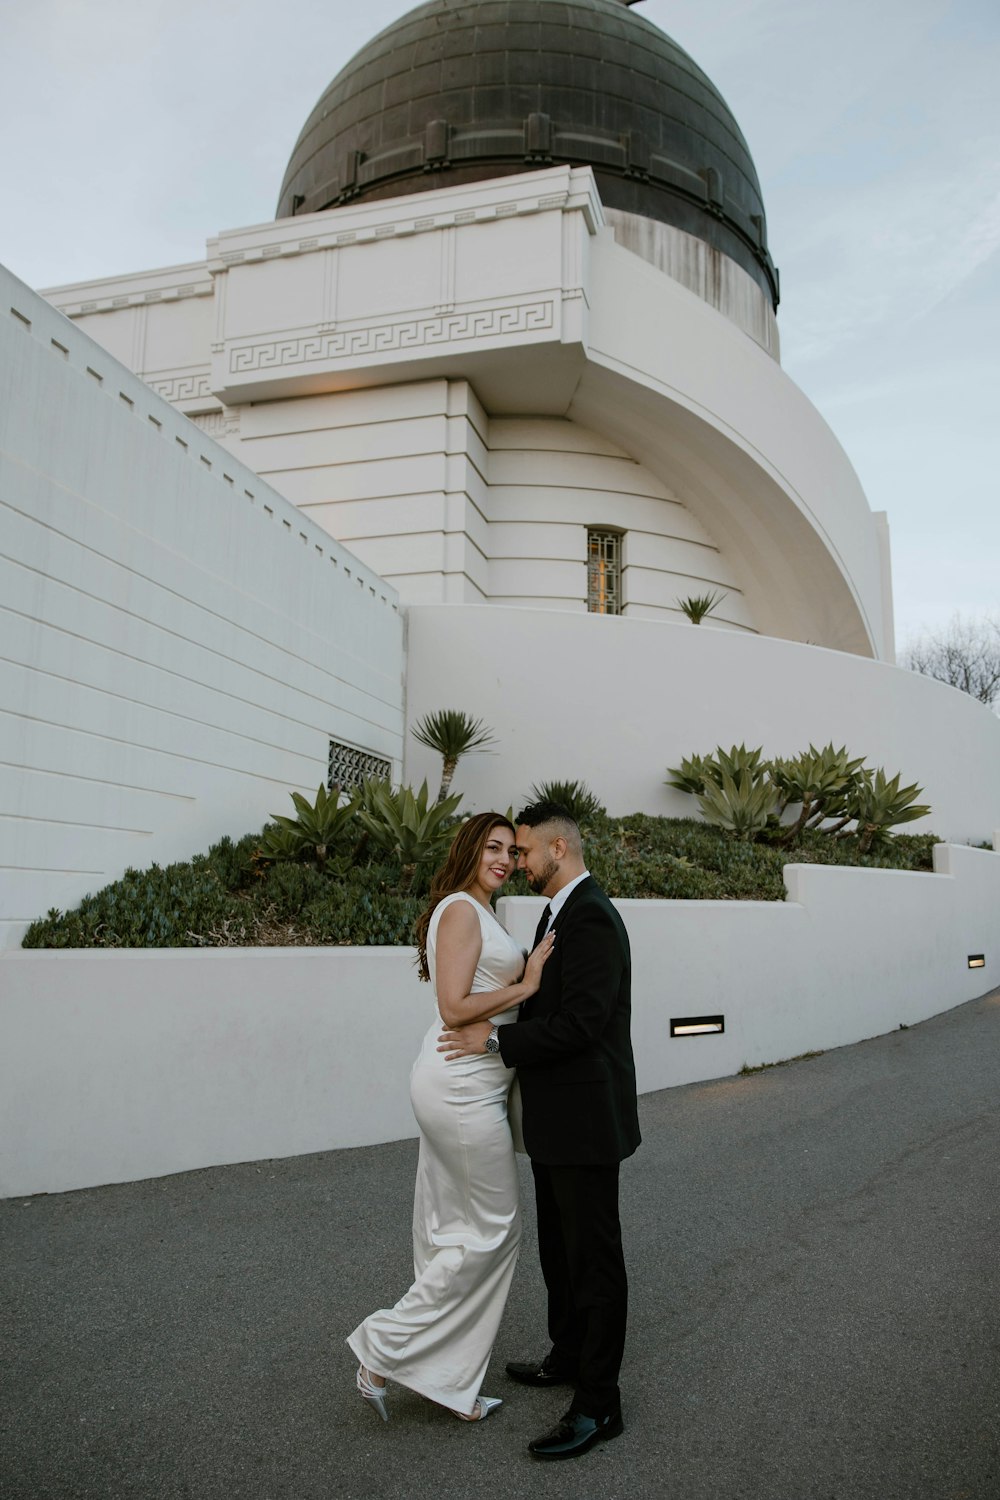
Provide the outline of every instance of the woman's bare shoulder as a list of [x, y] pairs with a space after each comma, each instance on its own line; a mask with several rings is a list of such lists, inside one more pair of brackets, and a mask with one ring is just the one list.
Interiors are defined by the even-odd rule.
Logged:
[[439, 919], [439, 930], [447, 930], [459, 934], [465, 931], [479, 930], [479, 915], [476, 909], [478, 903], [464, 892], [456, 892], [445, 898], [441, 904], [444, 908]]

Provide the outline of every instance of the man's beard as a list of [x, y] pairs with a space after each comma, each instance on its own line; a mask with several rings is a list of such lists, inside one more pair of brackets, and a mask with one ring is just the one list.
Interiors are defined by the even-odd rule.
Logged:
[[558, 863], [550, 858], [539, 873], [534, 874], [530, 871], [526, 871], [527, 882], [532, 889], [539, 892], [544, 892], [545, 888], [557, 873], [559, 868]]

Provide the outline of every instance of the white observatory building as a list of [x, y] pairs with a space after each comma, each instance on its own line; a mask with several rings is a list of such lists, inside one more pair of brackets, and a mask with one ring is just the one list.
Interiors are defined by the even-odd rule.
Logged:
[[[201, 646], [223, 625], [251, 550], [263, 653], [275, 610], [289, 638], [309, 636], [313, 677], [300, 704], [267, 696], [286, 670], [275, 660], [258, 683], [256, 646], [240, 657], [238, 689], [226, 677], [227, 647], [210, 679], [168, 633], [140, 656], [160, 673], [184, 653], [186, 734], [240, 735], [279, 748], [260, 771], [231, 765], [221, 744], [192, 758], [183, 816], [144, 809], [140, 825], [108, 808], [109, 826], [143, 828], [145, 861], [189, 854], [215, 837], [259, 826], [290, 788], [314, 789], [329, 765], [380, 766], [415, 784], [436, 765], [407, 730], [428, 709], [463, 708], [494, 728], [496, 752], [463, 760], [457, 782], [468, 808], [515, 805], [543, 778], [583, 778], [613, 812], [690, 813], [690, 801], [663, 784], [682, 755], [744, 740], [783, 755], [831, 740], [924, 786], [934, 832], [953, 839], [989, 839], [1000, 822], [1000, 723], [972, 699], [895, 667], [888, 536], [830, 428], [781, 368], [776, 317], [779, 289], [754, 162], [733, 116], [711, 81], [676, 44], [621, 0], [429, 0], [380, 33], [336, 76], [304, 124], [289, 161], [273, 222], [221, 232], [199, 262], [48, 290], [43, 296], [76, 325], [62, 338], [21, 287], [19, 321], [67, 356], [44, 365], [49, 401], [120, 401], [105, 423], [102, 462], [146, 402], [141, 448], [112, 485], [125, 567], [131, 567], [140, 532], [217, 589], [216, 625], [206, 604]], [[150, 791], [157, 734], [171, 735], [169, 693], [156, 723], [96, 698], [73, 712], [118, 715], [114, 779]], [[113, 878], [141, 856], [108, 838], [76, 865], [88, 878], [39, 880], [31, 916]], [[328, 610], [294, 571], [319, 555], [349, 587]], [[94, 731], [78, 716], [46, 753], [56, 776], [74, 766], [74, 734]], [[177, 486], [178, 463], [226, 491], [223, 510]], [[40, 870], [29, 788], [18, 790], [26, 861]], [[680, 602], [710, 592], [722, 600], [697, 628]], [[146, 706], [159, 678], [117, 691]], [[43, 644], [26, 644], [25, 671], [38, 668]], [[213, 513], [210, 545], [192, 517]], [[97, 456], [78, 492], [96, 485]]]

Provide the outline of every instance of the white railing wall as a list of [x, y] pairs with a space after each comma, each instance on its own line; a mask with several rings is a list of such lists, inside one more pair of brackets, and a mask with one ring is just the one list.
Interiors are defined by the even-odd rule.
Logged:
[[[415, 1135], [407, 1088], [410, 1063], [434, 1014], [430, 991], [417, 981], [409, 948], [5, 952], [0, 959], [0, 1196], [59, 1191], [216, 1165], [375, 1143]], [[912, 1024], [989, 991], [1000, 982], [1000, 854], [941, 845], [934, 875], [810, 866], [787, 867], [785, 903], [622, 901], [634, 955], [634, 1041], [641, 1092], [732, 1074], [742, 1068], [846, 1044]], [[516, 936], [529, 943], [541, 902], [521, 897], [504, 903], [503, 916]], [[671, 1018], [723, 1014], [723, 1034], [671, 1039]], [[969, 969], [971, 954], [984, 954], [985, 967]]]

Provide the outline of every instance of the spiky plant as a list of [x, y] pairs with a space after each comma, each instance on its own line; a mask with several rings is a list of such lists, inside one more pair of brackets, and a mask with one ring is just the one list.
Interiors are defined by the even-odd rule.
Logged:
[[277, 861], [293, 859], [311, 859], [321, 871], [326, 865], [330, 847], [343, 836], [353, 821], [358, 803], [356, 795], [340, 805], [340, 788], [336, 785], [329, 791], [321, 783], [313, 803], [296, 791], [291, 794], [297, 814], [295, 818], [272, 814], [276, 828], [265, 830], [261, 840], [260, 850], [267, 858]]
[[714, 755], [685, 757], [679, 767], [667, 767], [671, 777], [666, 784], [682, 791], [697, 795], [702, 794], [708, 785], [722, 786], [723, 777], [727, 775], [735, 779], [745, 770], [755, 782], [767, 772], [767, 763], [762, 763], [763, 750], [759, 747], [751, 750], [742, 744], [733, 746], [727, 751], [718, 745]]
[[819, 828], [829, 818], [840, 818], [837, 826], [824, 831], [835, 832], [851, 817], [846, 816], [848, 795], [863, 764], [863, 757], [851, 759], [845, 747], [835, 749], [832, 742], [818, 751], [811, 743], [808, 750], [791, 759], [775, 759], [770, 766], [771, 776], [782, 795], [781, 813], [790, 805], [801, 804], [799, 815], [781, 836], [785, 845], [794, 845], [806, 827]]
[[473, 719], [463, 711], [441, 710], [423, 716], [414, 727], [412, 733], [417, 741], [440, 754], [443, 761], [442, 777], [437, 800], [440, 804], [447, 798], [458, 761], [463, 755], [496, 742], [491, 731], [481, 720]]
[[689, 596], [683, 599], [677, 599], [677, 605], [693, 624], [700, 624], [703, 618], [711, 614], [727, 595], [726, 591], [714, 590], [706, 594]]
[[578, 824], [583, 825], [606, 813], [606, 809], [584, 781], [545, 781], [531, 788], [532, 798], [537, 801], [551, 801], [563, 807]]
[[716, 748], [715, 756], [709, 762], [717, 767], [716, 784], [721, 785], [723, 776], [727, 775], [735, 779], [745, 770], [753, 781], [757, 781], [767, 775], [768, 765], [763, 759], [763, 747], [748, 749], [744, 742], [738, 746], [734, 745], [727, 751], [720, 746]]
[[666, 784], [680, 791], [698, 796], [704, 792], [707, 781], [716, 779], [713, 774], [714, 764], [710, 756], [693, 755], [683, 758], [679, 767], [668, 767], [669, 778]]
[[400, 892], [404, 894], [409, 890], [418, 866], [425, 863], [436, 863], [443, 855], [452, 835], [450, 820], [461, 800], [460, 793], [428, 806], [428, 789], [426, 779], [416, 794], [407, 786], [394, 791], [387, 783], [369, 783], [366, 796], [357, 813], [358, 819], [375, 845], [399, 860], [402, 866]]
[[706, 821], [731, 833], [738, 839], [748, 841], [767, 827], [769, 820], [776, 812], [780, 800], [777, 790], [766, 775], [755, 780], [745, 768], [736, 779], [724, 772], [721, 784], [709, 783], [698, 801]]
[[848, 799], [848, 814], [855, 819], [859, 855], [867, 854], [875, 842], [882, 840], [891, 827], [926, 816], [931, 810], [930, 806], [915, 803], [915, 799], [924, 789], [915, 783], [905, 787], [900, 786], [901, 772], [889, 779], [882, 767], [874, 771], [866, 768], [857, 778]]

